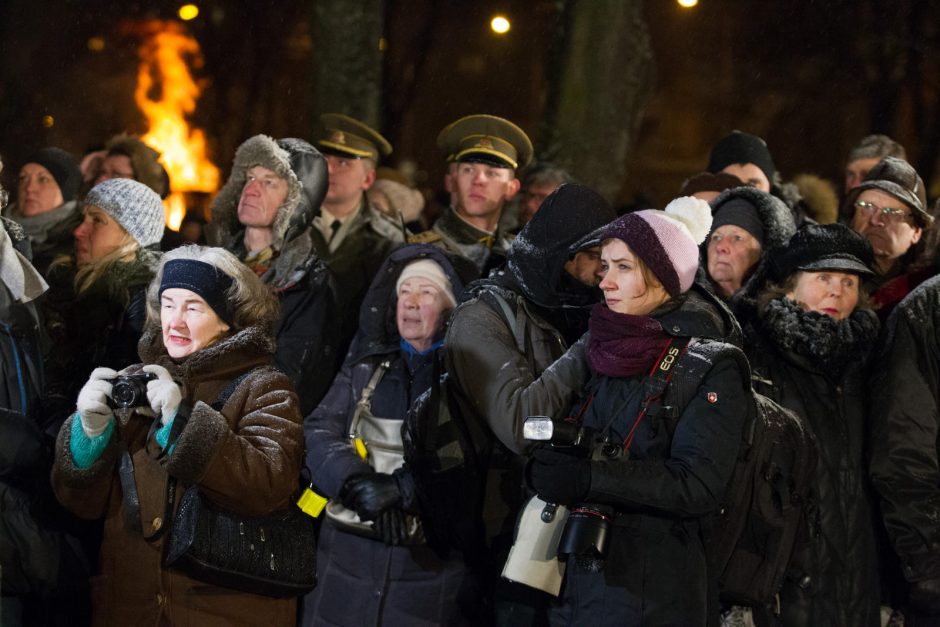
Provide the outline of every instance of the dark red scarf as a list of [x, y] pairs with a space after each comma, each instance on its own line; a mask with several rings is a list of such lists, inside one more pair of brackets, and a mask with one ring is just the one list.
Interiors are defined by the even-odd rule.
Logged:
[[671, 340], [671, 336], [664, 331], [660, 322], [648, 316], [638, 316], [618, 313], [610, 310], [604, 304], [595, 304], [592, 309], [589, 326], [591, 335], [588, 347], [588, 361], [591, 368], [601, 374], [613, 377], [628, 377], [648, 373]]

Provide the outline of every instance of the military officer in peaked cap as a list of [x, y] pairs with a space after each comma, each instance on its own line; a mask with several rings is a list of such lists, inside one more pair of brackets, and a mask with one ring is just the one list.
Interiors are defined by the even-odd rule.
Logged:
[[343, 323], [341, 348], [345, 349], [355, 332], [358, 320], [358, 311], [367, 288], [387, 255], [405, 241], [402, 227], [371, 206], [365, 193], [375, 182], [377, 161], [392, 152], [392, 146], [382, 135], [364, 123], [342, 114], [330, 113], [321, 115], [322, 131], [315, 143], [325, 157], [328, 165], [329, 186], [320, 215], [315, 218], [312, 236], [316, 252], [327, 263], [334, 275], [337, 305], [343, 314]]
[[509, 242], [497, 228], [504, 205], [518, 193], [520, 184], [515, 175], [517, 169], [525, 167], [532, 159], [533, 149], [528, 136], [518, 126], [500, 117], [480, 114], [461, 118], [444, 128], [437, 138], [438, 146], [444, 150], [449, 164], [456, 163], [455, 171], [450, 173], [452, 190], [453, 206], [445, 210], [430, 230], [411, 237], [409, 241], [431, 243], [470, 259], [484, 275], [491, 269], [502, 265]]

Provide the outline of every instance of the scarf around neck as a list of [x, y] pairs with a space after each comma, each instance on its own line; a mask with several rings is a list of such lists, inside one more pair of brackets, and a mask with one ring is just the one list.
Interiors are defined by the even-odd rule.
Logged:
[[592, 307], [589, 327], [591, 332], [588, 348], [588, 361], [592, 370], [604, 375], [614, 377], [628, 377], [647, 373], [672, 339], [664, 330], [660, 322], [650, 316], [638, 316], [613, 312], [602, 304], [597, 304]]
[[822, 369], [831, 373], [839, 379], [851, 363], [863, 361], [874, 345], [878, 335], [880, 325], [877, 316], [869, 309], [857, 309], [845, 320], [837, 320], [823, 313], [804, 310], [799, 304], [784, 296], [768, 302], [761, 318], [761, 325], [772, 343], [785, 352], [791, 352], [820, 362]]

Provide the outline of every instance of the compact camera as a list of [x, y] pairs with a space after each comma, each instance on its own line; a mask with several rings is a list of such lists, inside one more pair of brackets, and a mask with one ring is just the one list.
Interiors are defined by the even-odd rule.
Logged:
[[155, 374], [142, 372], [137, 374], [121, 375], [111, 380], [112, 384], [112, 391], [107, 403], [113, 409], [138, 407], [148, 405], [147, 394], [147, 383], [157, 378]]

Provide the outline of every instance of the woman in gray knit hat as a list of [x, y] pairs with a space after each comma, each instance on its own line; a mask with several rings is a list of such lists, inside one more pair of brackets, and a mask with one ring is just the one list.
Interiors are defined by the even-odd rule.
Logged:
[[71, 408], [78, 389], [96, 365], [120, 369], [138, 361], [137, 346], [145, 321], [145, 292], [159, 262], [159, 252], [154, 251], [163, 234], [164, 210], [159, 196], [146, 185], [130, 179], [110, 179], [96, 185], [85, 198], [82, 221], [74, 231], [74, 254], [57, 258], [48, 271], [50, 290], [44, 309], [46, 327], [55, 347], [47, 358], [48, 386], [47, 401], [59, 417], [64, 418]]

